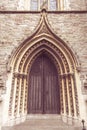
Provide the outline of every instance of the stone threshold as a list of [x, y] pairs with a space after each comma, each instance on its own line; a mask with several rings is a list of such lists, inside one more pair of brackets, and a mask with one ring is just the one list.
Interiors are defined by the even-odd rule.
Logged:
[[62, 119], [61, 115], [55, 114], [29, 114], [26, 116], [26, 120], [33, 119]]

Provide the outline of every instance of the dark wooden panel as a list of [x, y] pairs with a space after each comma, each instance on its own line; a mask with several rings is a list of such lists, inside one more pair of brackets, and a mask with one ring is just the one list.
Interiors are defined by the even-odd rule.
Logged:
[[42, 82], [42, 68], [43, 70], [42, 64], [43, 66], [42, 61], [42, 57], [38, 57], [33, 64], [33, 66], [32, 66], [29, 78], [29, 85], [30, 83], [29, 88], [29, 97], [28, 95], [29, 99], [29, 103], [28, 106], [29, 104], [28, 109], [29, 109], [28, 112], [31, 113], [42, 113], [42, 87], [43, 89]]
[[55, 66], [49, 58], [44, 54], [40, 56], [34, 61], [34, 62], [32, 66], [29, 78], [29, 85], [30, 83], [29, 87], [28, 106], [28, 113], [42, 113], [46, 114], [45, 113], [49, 114], [53, 113], [57, 114], [55, 113], [60, 113], [60, 106], [59, 93], [58, 80], [57, 71]]
[[43, 62], [44, 66], [44, 69], [43, 67], [44, 71], [44, 113], [59, 113], [58, 106], [59, 108], [58, 104], [58, 102], [60, 106], [58, 95], [59, 94], [58, 85], [58, 80], [57, 71], [54, 65], [50, 59], [48, 57], [44, 56], [43, 60], [44, 58], [44, 64]]

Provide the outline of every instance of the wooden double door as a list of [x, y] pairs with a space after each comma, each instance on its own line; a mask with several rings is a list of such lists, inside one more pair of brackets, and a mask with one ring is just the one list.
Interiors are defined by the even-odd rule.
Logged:
[[34, 62], [31, 68], [31, 70], [29, 76], [29, 81], [28, 98], [28, 113], [37, 114], [59, 114], [60, 112], [60, 98], [59, 93], [58, 78], [58, 74], [56, 68], [54, 64], [48, 56], [44, 54], [43, 54], [38, 57], [37, 58]]

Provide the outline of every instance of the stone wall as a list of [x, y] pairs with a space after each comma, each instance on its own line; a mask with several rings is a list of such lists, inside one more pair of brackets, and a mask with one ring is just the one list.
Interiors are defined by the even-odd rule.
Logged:
[[8, 61], [8, 60], [15, 49], [15, 48], [19, 46], [19, 44], [20, 44], [32, 34], [38, 23], [39, 19], [39, 14], [33, 14], [33, 17], [32, 14], [0, 14], [0, 20], [1, 18], [0, 25], [0, 35], [1, 33], [0, 38], [0, 76], [1, 74], [4, 78], [5, 81], [6, 73], [6, 69], [8, 68], [6, 68]]
[[18, 0], [7, 0], [5, 1], [1, 0], [0, 3], [0, 10], [17, 10], [18, 2]]
[[87, 13], [83, 14], [82, 13], [80, 14], [73, 13], [71, 14], [65, 14], [61, 13], [63, 14], [49, 14], [48, 16], [49, 22], [51, 26], [55, 33], [65, 41], [72, 50], [73, 48], [73, 50], [75, 54], [75, 56], [76, 54], [78, 58], [80, 63], [81, 63], [82, 70], [84, 71], [86, 70], [87, 72], [87, 59], [86, 61], [87, 57], [87, 32], [86, 34], [87, 30]]
[[[7, 73], [8, 69], [7, 70], [7, 65], [11, 56], [19, 45], [25, 41], [35, 30], [39, 23], [40, 19], [40, 14], [38, 13], [33, 14], [31, 13], [13, 13], [9, 12], [11, 13], [1, 13], [0, 16], [0, 56], [0, 84], [2, 84], [5, 86], [6, 81], [7, 77]], [[72, 12], [74, 13], [48, 13], [47, 17], [48, 17], [49, 24], [54, 32], [59, 37], [71, 48], [78, 59], [78, 60], [81, 65], [81, 70], [80, 75], [84, 78], [86, 79], [87, 77], [87, 13], [78, 13]], [[84, 101], [87, 100], [87, 98], [85, 98]], [[85, 109], [84, 107], [83, 111], [84, 113], [84, 109]], [[87, 96], [86, 94], [85, 96]]]
[[70, 8], [68, 9], [75, 10], [87, 10], [87, 5], [86, 0], [68, 0], [70, 4], [69, 5]]
[[87, 94], [87, 87], [85, 87], [85, 84], [87, 84], [87, 13], [83, 14], [84, 13], [77, 14], [79, 13], [65, 14], [61, 13], [63, 14], [49, 14], [48, 17], [50, 25], [56, 34], [64, 40], [72, 50], [74, 53], [79, 62], [80, 66], [81, 64], [80, 73], [81, 85], [82, 89], [82, 93]]
[[[11, 55], [16, 48], [26, 39], [33, 33], [39, 23], [40, 18], [40, 14], [33, 14], [29, 13], [27, 14], [0, 14], [0, 20], [1, 18], [0, 25], [0, 63], [0, 74], [3, 80], [5, 81], [6, 77], [7, 64]], [[48, 16], [49, 23], [52, 29], [61, 39], [65, 41], [68, 45], [74, 52], [74, 53], [78, 59], [81, 64], [81, 68], [82, 72], [87, 73], [87, 35], [87, 13], [83, 14], [83, 13], [76, 14], [78, 13], [74, 13], [68, 14], [70, 13], [64, 14], [66, 13], [57, 14], [49, 13]], [[3, 78], [4, 76], [4, 80]]]

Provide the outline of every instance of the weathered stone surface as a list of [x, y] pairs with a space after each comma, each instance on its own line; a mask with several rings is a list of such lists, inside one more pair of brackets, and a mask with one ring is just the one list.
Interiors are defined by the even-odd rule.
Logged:
[[[40, 14], [38, 13], [13, 13], [15, 14], [9, 13], [2, 13], [4, 14], [0, 14], [0, 73], [1, 83], [5, 84], [3, 85], [5, 86], [7, 75], [7, 65], [9, 62], [9, 60], [12, 55], [20, 44], [22, 43], [34, 32], [38, 25], [40, 20]], [[47, 17], [50, 25], [55, 34], [59, 37], [70, 47], [77, 59], [81, 65], [81, 71], [80, 76], [81, 74], [83, 78], [81, 79], [85, 79], [83, 83], [84, 84], [87, 78], [87, 13], [55, 13], [49, 13]], [[17, 10], [17, 3], [15, 0], [16, 6], [14, 3], [11, 7], [12, 1], [5, 2], [1, 0], [1, 5], [3, 2], [3, 8], [0, 9], [5, 10]], [[75, 6], [75, 1], [73, 0], [72, 5], [70, 5], [73, 11], [76, 8], [80, 10], [86, 9], [84, 8], [87, 5], [83, 3], [86, 1], [80, 1], [78, 0], [79, 4], [78, 7], [76, 4]], [[84, 115], [86, 111], [86, 105], [83, 105], [84, 108], [82, 108], [83, 112], [85, 109]], [[87, 98], [83, 97], [84, 98], [84, 102], [86, 102]], [[75, 130], [79, 130], [79, 128], [75, 128]], [[85, 96], [87, 96], [86, 93]], [[44, 129], [44, 128], [45, 127], [41, 128]], [[31, 128], [34, 129], [36, 128]]]
[[17, 10], [18, 2], [18, 0], [9, 0], [5, 1], [1, 0], [0, 3], [0, 10]]
[[[31, 14], [0, 14], [0, 20], [1, 18], [0, 25], [0, 63], [0, 74], [4, 76], [6, 75], [6, 67], [10, 57], [11, 57], [11, 55], [18, 46], [33, 33], [37, 26], [39, 22], [40, 18], [40, 14], [33, 14], [29, 13]], [[87, 13], [75, 14], [76, 13], [66, 14], [54, 14], [50, 13], [52, 14], [48, 14], [48, 20], [53, 31], [63, 40], [67, 43], [70, 48], [71, 48], [78, 59], [79, 63], [81, 63], [81, 68], [84, 73], [86, 73], [87, 71], [87, 33]]]
[[59, 119], [31, 119], [27, 121], [25, 121], [25, 122], [18, 125], [17, 125], [10, 127], [2, 127], [2, 130], [45, 130], [43, 129], [48, 130], [82, 130], [82, 127], [80, 126], [68, 125], [65, 123], [61, 121], [63, 120]]
[[85, 0], [76, 0], [78, 1], [74, 0], [69, 0], [70, 2], [70, 4], [69, 5], [71, 10], [86, 10], [87, 8], [87, 4]]
[[26, 39], [31, 35], [36, 28], [37, 25], [40, 18], [39, 16], [41, 15], [37, 14], [39, 15], [33, 14], [34, 15], [30, 14], [0, 14], [0, 20], [1, 18], [0, 23], [0, 73], [3, 77], [6, 76], [6, 68], [8, 61], [11, 56], [11, 55], [16, 48]]
[[80, 61], [81, 65], [83, 71], [87, 71], [87, 59], [86, 61], [87, 57], [87, 32], [86, 34], [87, 30], [87, 13], [85, 14], [49, 14], [48, 16], [49, 22], [52, 28], [57, 35], [63, 39], [74, 52], [74, 54], [78, 57], [79, 63]]

